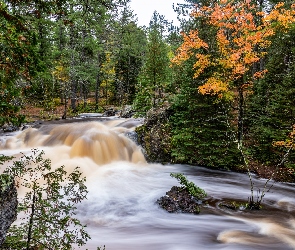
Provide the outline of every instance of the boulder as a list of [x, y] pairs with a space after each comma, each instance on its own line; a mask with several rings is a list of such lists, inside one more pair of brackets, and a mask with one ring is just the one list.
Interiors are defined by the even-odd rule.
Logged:
[[[17, 197], [17, 191], [15, 186], [14, 181], [10, 182], [6, 182], [6, 184], [5, 185], [1, 178], [0, 181], [0, 247], [3, 243], [7, 232], [12, 223], [16, 220], [17, 216], [17, 208], [18, 204]], [[9, 176], [0, 175], [0, 178], [4, 177], [5, 178]]]
[[115, 116], [116, 113], [114, 109], [110, 109], [106, 110], [103, 114], [104, 118], [105, 117]]
[[125, 105], [122, 109], [120, 113], [120, 117], [123, 118], [131, 118], [135, 113], [135, 112], [132, 107], [131, 105]]
[[2, 128], [3, 132], [7, 132], [5, 133], [10, 132], [10, 133], [13, 132], [20, 130], [18, 129], [20, 128], [14, 125], [4, 125]]
[[174, 213], [179, 212], [186, 213], [199, 214], [200, 210], [198, 200], [191, 195], [186, 188], [181, 187], [173, 186], [170, 191], [167, 192], [165, 196], [161, 197], [157, 202], [162, 208], [171, 213]]
[[147, 160], [151, 162], [159, 162], [164, 163], [171, 162], [171, 129], [169, 119], [171, 115], [171, 111], [168, 109], [161, 108], [163, 109], [153, 109], [148, 112], [143, 125], [136, 128], [136, 131], [138, 135], [138, 141], [144, 150], [146, 155]]

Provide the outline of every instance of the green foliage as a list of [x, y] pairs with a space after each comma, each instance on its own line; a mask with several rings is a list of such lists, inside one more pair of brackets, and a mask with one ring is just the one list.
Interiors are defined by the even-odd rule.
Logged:
[[171, 162], [171, 127], [169, 121], [170, 113], [169, 115], [169, 110], [164, 110], [158, 109], [160, 110], [150, 110], [147, 115], [147, 116], [143, 125], [136, 128], [136, 132], [138, 135], [138, 141], [144, 149], [146, 153], [146, 156], [149, 161], [156, 162]]
[[12, 124], [18, 126], [20, 126], [24, 121], [25, 117], [17, 112], [20, 110], [20, 106], [18, 105], [19, 99], [17, 98], [19, 95], [19, 90], [9, 83], [5, 88], [4, 86], [1, 92], [0, 90], [0, 127], [4, 125], [5, 124]]
[[123, 15], [115, 26], [118, 31], [121, 49], [117, 51], [116, 56], [116, 64], [115, 68], [116, 74], [116, 101], [120, 106], [125, 105], [132, 102], [135, 98], [136, 86], [139, 80], [138, 77], [142, 66], [146, 51], [147, 39], [145, 33], [141, 28], [137, 27], [136, 23], [132, 21], [133, 16], [128, 17], [128, 14], [132, 15], [130, 10], [127, 9], [123, 11]]
[[162, 18], [159, 14], [155, 12], [151, 21], [148, 33], [148, 40], [146, 58], [138, 79], [138, 83], [136, 87], [137, 93], [136, 97], [133, 104], [136, 111], [137, 111], [142, 115], [146, 114], [147, 111], [153, 107], [157, 107], [161, 106], [165, 102], [167, 93], [167, 89], [170, 84], [172, 75], [171, 69], [169, 67], [170, 63], [169, 56], [169, 48], [164, 39], [163, 32], [164, 26]]
[[[292, 126], [295, 122], [294, 116], [295, 110], [295, 88], [294, 84], [295, 78], [295, 62], [294, 58], [295, 48], [295, 43], [294, 39], [295, 33], [295, 26], [286, 33], [277, 33], [272, 40], [272, 45], [269, 49], [269, 53], [264, 65], [269, 70], [265, 77], [256, 83], [249, 101], [247, 124], [249, 132], [247, 136], [251, 154], [255, 160], [268, 165], [275, 165], [280, 162], [287, 149], [283, 147], [277, 147], [273, 146], [273, 142], [285, 140], [292, 130]], [[294, 152], [290, 152], [284, 165], [295, 169], [295, 156]]]
[[10, 228], [5, 242], [2, 248], [7, 249], [72, 249], [72, 245], [76, 244], [81, 247], [90, 237], [85, 230], [85, 226], [82, 225], [78, 219], [74, 218], [76, 208], [75, 204], [79, 203], [86, 198], [87, 189], [84, 183], [85, 180], [77, 167], [72, 173], [67, 174], [63, 165], [55, 170], [51, 169], [51, 160], [43, 158], [44, 153], [34, 149], [31, 155], [24, 155], [20, 160], [13, 162], [12, 166], [7, 167], [4, 173], [14, 177], [18, 182], [17, 184], [26, 191], [25, 195], [19, 202], [18, 209], [22, 219], [21, 225], [15, 225]]
[[174, 98], [172, 107], [173, 113], [171, 118], [172, 136], [172, 156], [174, 162], [194, 164], [211, 167], [227, 169], [237, 169], [242, 163], [242, 159], [240, 154], [234, 141], [235, 130], [233, 128], [231, 110], [229, 104], [223, 101], [216, 102], [216, 98], [211, 96], [205, 96], [198, 93], [198, 88], [204, 79], [194, 80], [192, 68], [194, 61], [189, 59], [181, 68], [175, 68], [176, 75], [174, 84], [177, 91]]
[[[11, 184], [13, 181], [13, 179], [11, 175], [7, 174], [0, 174], [0, 190], [3, 192], [7, 187], [7, 186], [11, 185]], [[12, 159], [14, 158], [12, 157], [7, 156], [3, 155], [0, 155], [0, 165], [4, 165], [2, 164]], [[1, 196], [0, 198], [1, 200]]]
[[0, 127], [6, 124], [20, 125], [24, 119], [18, 112], [20, 107], [20, 95], [22, 87], [20, 83], [25, 81], [35, 74], [37, 70], [40, 70], [40, 62], [36, 53], [36, 37], [34, 32], [30, 30], [26, 23], [19, 15], [12, 13], [9, 7], [2, 1], [0, 3], [0, 41], [1, 47], [0, 52], [1, 54], [0, 69]]
[[201, 188], [197, 186], [192, 182], [188, 181], [186, 177], [182, 174], [178, 173], [171, 173], [170, 176], [176, 178], [184, 188], [186, 188], [193, 197], [195, 197], [200, 200], [205, 198], [207, 195], [205, 191]]
[[[1, 174], [0, 177], [0, 192], [6, 191], [5, 190], [6, 188], [12, 184], [13, 180], [13, 179], [10, 175], [6, 174]], [[1, 196], [0, 199], [1, 201]]]

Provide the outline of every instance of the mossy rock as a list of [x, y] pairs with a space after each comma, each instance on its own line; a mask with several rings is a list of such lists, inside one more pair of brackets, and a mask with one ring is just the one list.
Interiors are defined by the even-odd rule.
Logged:
[[142, 126], [135, 128], [138, 135], [138, 142], [143, 148], [145, 152], [147, 160], [151, 162], [162, 162], [162, 163], [171, 161], [171, 128], [169, 122], [170, 114], [169, 110], [163, 109], [156, 110], [150, 110], [148, 113], [144, 123]]
[[161, 197], [157, 202], [162, 208], [171, 213], [186, 213], [199, 214], [200, 210], [198, 202], [189, 192], [186, 188], [181, 187], [173, 186], [170, 191], [167, 192], [165, 196]]

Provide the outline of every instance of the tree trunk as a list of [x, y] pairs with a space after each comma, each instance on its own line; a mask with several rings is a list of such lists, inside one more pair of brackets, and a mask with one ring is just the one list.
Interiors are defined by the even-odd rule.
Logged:
[[71, 108], [73, 111], [74, 112], [76, 111], [76, 107], [77, 95], [77, 90], [78, 84], [76, 79], [73, 79], [71, 83]]
[[63, 113], [62, 119], [66, 119], [67, 117], [67, 108], [68, 100], [65, 94], [64, 103], [64, 115]]
[[99, 101], [99, 97], [100, 81], [100, 53], [98, 53], [97, 56], [97, 62], [98, 68], [96, 80], [95, 91], [95, 109], [96, 113], [98, 111]]
[[241, 149], [243, 145], [243, 129], [244, 111], [244, 100], [243, 85], [244, 84], [240, 83], [238, 89], [238, 148]]
[[30, 244], [32, 236], [33, 219], [35, 211], [36, 194], [35, 192], [36, 192], [35, 188], [35, 184], [34, 182], [33, 195], [32, 206], [31, 211], [29, 223], [29, 226], [27, 238], [27, 245], [26, 250], [30, 250]]

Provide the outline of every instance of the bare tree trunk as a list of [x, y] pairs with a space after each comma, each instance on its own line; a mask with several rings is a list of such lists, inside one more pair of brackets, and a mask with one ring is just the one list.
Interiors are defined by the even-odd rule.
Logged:
[[71, 108], [75, 113], [76, 109], [77, 93], [78, 81], [75, 79], [73, 79], [71, 82]]
[[66, 119], [67, 117], [67, 111], [68, 99], [66, 95], [65, 94], [64, 103], [64, 113], [62, 117], [62, 119]]
[[238, 92], [238, 148], [241, 149], [243, 145], [243, 130], [244, 122], [243, 124], [244, 116], [244, 98], [243, 84], [241, 83], [239, 83]]
[[36, 193], [35, 186], [35, 182], [34, 184], [33, 193], [33, 197], [31, 211], [29, 223], [29, 225], [27, 239], [27, 245], [26, 250], [29, 250], [30, 248], [30, 244], [32, 237], [33, 218], [34, 217], [35, 209], [36, 196], [35, 191]]

